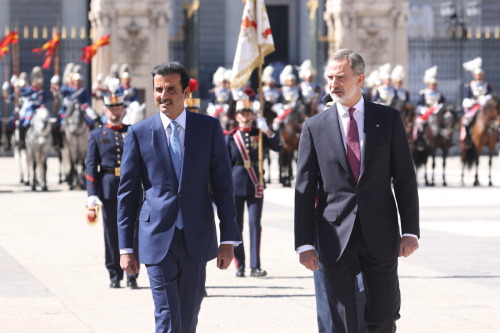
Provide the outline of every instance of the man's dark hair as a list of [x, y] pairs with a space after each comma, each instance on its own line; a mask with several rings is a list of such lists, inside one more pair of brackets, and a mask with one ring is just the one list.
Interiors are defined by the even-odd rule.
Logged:
[[168, 62], [155, 66], [151, 73], [153, 78], [153, 88], [154, 86], [154, 78], [156, 75], [165, 76], [171, 74], [180, 74], [181, 78], [181, 85], [183, 90], [189, 87], [190, 78], [188, 73], [184, 66], [178, 62]]

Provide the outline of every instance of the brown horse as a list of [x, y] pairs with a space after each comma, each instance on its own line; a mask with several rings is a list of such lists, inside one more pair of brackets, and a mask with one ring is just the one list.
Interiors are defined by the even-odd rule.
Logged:
[[[420, 167], [424, 166], [424, 177], [426, 186], [435, 186], [434, 176], [436, 163], [435, 162], [437, 151], [440, 149], [442, 153], [442, 164], [443, 174], [442, 176], [443, 186], [447, 186], [446, 177], [446, 160], [448, 156], [449, 150], [452, 144], [452, 137], [456, 122], [456, 115], [452, 104], [445, 102], [438, 111], [430, 116], [423, 132], [418, 135], [412, 147], [414, 163], [417, 171]], [[432, 160], [432, 171], [430, 181], [427, 174], [427, 163], [429, 156]]]
[[290, 187], [293, 179], [294, 178], [292, 165], [295, 158], [295, 153], [298, 149], [302, 124], [304, 120], [303, 113], [303, 106], [299, 101], [292, 107], [292, 111], [285, 117], [279, 131], [280, 138], [283, 148], [279, 155], [279, 179], [281, 184], [285, 187]]
[[[470, 127], [467, 135], [465, 139], [461, 144], [462, 173], [461, 178], [462, 185], [464, 185], [464, 171], [466, 166], [470, 170], [475, 163], [475, 177], [474, 186], [479, 186], [478, 173], [479, 158], [484, 147], [488, 147], [489, 163], [489, 186], [493, 185], [491, 180], [492, 158], [495, 152], [496, 143], [498, 138], [498, 120], [500, 116], [500, 95], [494, 94], [481, 106], [480, 110], [476, 113], [474, 121]], [[461, 125], [464, 118], [462, 116]]]
[[407, 137], [407, 139], [410, 145], [410, 147], [412, 146], [413, 138], [413, 127], [415, 115], [415, 106], [409, 103], [404, 103], [399, 110], [405, 129]]

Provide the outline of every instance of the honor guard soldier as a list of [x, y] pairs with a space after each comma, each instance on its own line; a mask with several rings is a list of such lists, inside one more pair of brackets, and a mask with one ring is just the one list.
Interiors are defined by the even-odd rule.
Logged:
[[473, 123], [477, 112], [486, 99], [484, 98], [491, 94], [493, 90], [491, 84], [484, 81], [484, 72], [482, 68], [482, 57], [478, 57], [470, 61], [463, 63], [463, 68], [466, 70], [471, 72], [473, 76], [473, 80], [466, 84], [465, 98], [462, 103], [465, 112], [462, 121], [460, 132], [460, 140], [464, 141], [468, 134], [468, 130]]
[[313, 82], [316, 75], [316, 69], [313, 68], [311, 60], [307, 59], [301, 65], [298, 70], [299, 70], [298, 75], [301, 81], [299, 85], [303, 103], [305, 108], [305, 116], [310, 117], [316, 114], [316, 109], [318, 97], [321, 89], [317, 83]]
[[286, 65], [280, 74], [279, 79], [282, 86], [280, 98], [278, 99], [279, 105], [275, 107], [277, 113], [277, 117], [273, 121], [273, 130], [278, 131], [281, 127], [285, 118], [289, 115], [302, 100], [301, 90], [297, 84], [297, 79], [293, 71], [293, 65]]
[[274, 69], [273, 65], [269, 65], [264, 68], [262, 75], [262, 79], [263, 85], [262, 89], [264, 101], [270, 104], [271, 106], [277, 103], [280, 96], [280, 92], [276, 85], [275, 78], [273, 77]]
[[436, 78], [438, 67], [434, 66], [425, 71], [424, 78], [424, 82], [427, 86], [426, 88], [420, 91], [420, 97], [417, 104], [416, 113], [417, 118], [414, 129], [413, 136], [415, 142], [420, 133], [422, 133], [427, 123], [428, 118], [433, 114], [438, 112], [446, 101], [444, 95], [437, 90], [438, 82]]
[[191, 78], [189, 88], [190, 86], [190, 93], [189, 97], [184, 100], [184, 106], [186, 110], [191, 112], [200, 113], [200, 98], [193, 98], [193, 92], [197, 90], [198, 88], [198, 81], [195, 79]]
[[381, 104], [388, 106], [392, 106], [396, 98], [396, 94], [395, 90], [392, 85], [391, 78], [390, 65], [391, 64], [387, 63], [379, 67], [379, 77], [381, 84], [377, 87], [373, 101], [373, 102]]
[[394, 68], [391, 74], [391, 79], [395, 93], [396, 99], [394, 103], [393, 102], [393, 107], [400, 111], [410, 102], [410, 98], [409, 91], [404, 88], [403, 89], [404, 70], [403, 66], [397, 64]]
[[[260, 255], [261, 229], [261, 219], [263, 203], [263, 185], [260, 185], [258, 159], [259, 131], [263, 132], [263, 146], [275, 151], [280, 151], [282, 147], [279, 137], [270, 130], [264, 118], [257, 119], [257, 128], [253, 127], [253, 123], [256, 118], [255, 111], [259, 109], [258, 101], [252, 102], [248, 97], [244, 100], [238, 100], [236, 104], [236, 112], [235, 117], [239, 127], [228, 133], [226, 140], [232, 168], [232, 175], [234, 186], [235, 202], [237, 214], [236, 218], [240, 231], [243, 231], [244, 206], [246, 202], [248, 210], [250, 237], [250, 275], [254, 277], [263, 277], [267, 275], [266, 271], [261, 268]], [[236, 277], [245, 277], [245, 253], [243, 243], [234, 249], [237, 270]]]
[[21, 89], [21, 99], [23, 104], [20, 110], [19, 117], [20, 124], [19, 128], [20, 132], [20, 147], [25, 147], [25, 138], [26, 132], [30, 125], [31, 120], [37, 109], [43, 106], [46, 101], [46, 96], [43, 87], [43, 75], [41, 67], [37, 66], [32, 69], [30, 80], [31, 85], [25, 87]]
[[[94, 221], [96, 217], [96, 206], [102, 205], [105, 247], [105, 265], [109, 273], [111, 288], [120, 288], [120, 282], [123, 278], [124, 272], [120, 266], [120, 257], [117, 226], [117, 194], [120, 177], [120, 167], [123, 151], [123, 143], [128, 127], [121, 122], [125, 113], [124, 96], [119, 88], [119, 79], [110, 79], [109, 86], [110, 95], [104, 95], [104, 112], [108, 118], [105, 125], [91, 131], [89, 136], [86, 160], [87, 205], [89, 221]], [[127, 275], [127, 287], [137, 288], [137, 275]]]
[[139, 90], [131, 85], [132, 77], [128, 64], [124, 64], [121, 68], [120, 73], [120, 86], [123, 91], [124, 97], [124, 105], [126, 109], [131, 103], [135, 101], [140, 103], [139, 96]]
[[229, 117], [229, 108], [234, 101], [230, 87], [230, 74], [231, 70], [226, 69], [220, 65], [213, 76], [213, 81], [214, 87], [209, 92], [209, 101], [207, 109], [207, 114], [220, 120], [223, 129], [228, 129], [231, 120]]

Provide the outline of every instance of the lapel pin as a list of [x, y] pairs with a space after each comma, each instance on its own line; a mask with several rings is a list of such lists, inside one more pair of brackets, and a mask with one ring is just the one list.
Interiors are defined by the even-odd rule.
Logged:
[[378, 124], [376, 124], [376, 127], [380, 127], [380, 125]]

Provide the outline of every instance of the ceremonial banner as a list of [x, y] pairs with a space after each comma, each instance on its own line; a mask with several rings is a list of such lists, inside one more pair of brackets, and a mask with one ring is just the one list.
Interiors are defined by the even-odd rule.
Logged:
[[82, 58], [78, 59], [83, 61], [87, 64], [89, 64], [92, 58], [96, 53], [98, 48], [102, 46], [110, 44], [110, 36], [109, 34], [100, 38], [98, 41], [91, 45], [86, 47], [82, 48], [83, 53]]
[[39, 48], [35, 48], [31, 51], [37, 54], [37, 55], [45, 51], [44, 60], [43, 66], [41, 67], [45, 69], [50, 68], [52, 57], [54, 53], [60, 42], [60, 35], [58, 32], [53, 38], [44, 44]]
[[264, 63], [264, 57], [275, 50], [273, 38], [267, 13], [264, 0], [246, 0], [245, 4], [237, 47], [232, 70], [231, 87], [237, 89], [241, 87], [247, 82], [255, 68]]
[[8, 53], [10, 44], [17, 44], [19, 39], [19, 35], [17, 31], [12, 31], [4, 37], [0, 43], [0, 59], [6, 54]]

